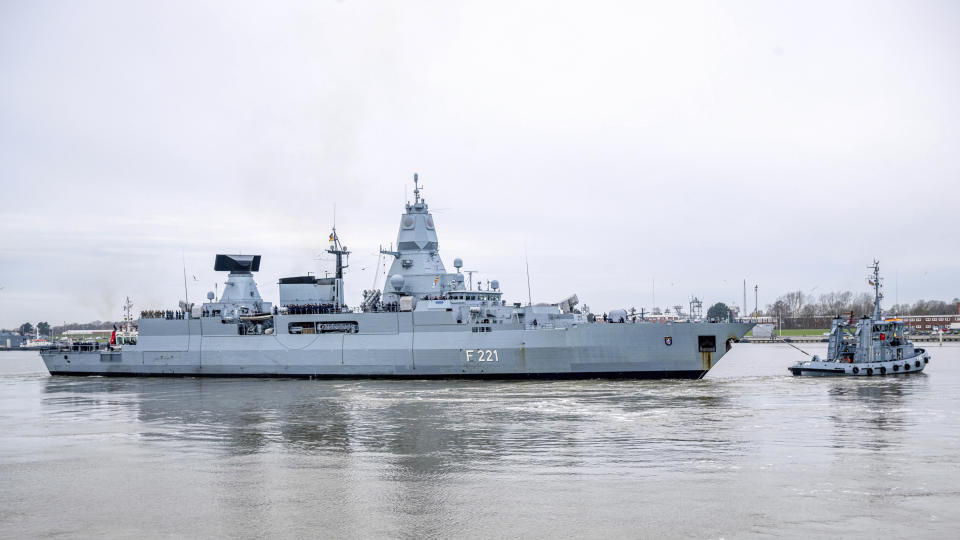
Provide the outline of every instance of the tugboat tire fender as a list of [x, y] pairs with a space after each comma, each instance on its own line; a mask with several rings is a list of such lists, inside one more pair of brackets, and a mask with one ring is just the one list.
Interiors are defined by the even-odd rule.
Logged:
[[909, 363], [905, 363], [903, 367], [905, 371], [909, 371], [910, 369], [910, 365]]
[[867, 375], [873, 375], [873, 368], [868, 367], [866, 371]]
[[859, 369], [858, 367], [854, 366], [852, 370], [852, 371], [854, 374], [858, 374], [860, 370]]
[[893, 365], [893, 369], [894, 371], [898, 371], [899, 369], [899, 365], [895, 365], [897, 364]]
[[880, 373], [885, 375], [887, 370], [885, 366], [882, 366], [878, 369], [880, 369]]

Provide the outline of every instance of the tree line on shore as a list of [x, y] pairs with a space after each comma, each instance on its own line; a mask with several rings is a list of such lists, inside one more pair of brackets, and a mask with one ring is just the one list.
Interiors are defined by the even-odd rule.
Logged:
[[13, 329], [1, 329], [0, 333], [18, 333], [24, 336], [31, 336], [38, 332], [42, 335], [48, 336], [61, 334], [69, 330], [98, 330], [113, 329], [114, 325], [120, 325], [112, 321], [100, 321], [98, 320], [87, 323], [67, 323], [62, 325], [52, 326], [47, 321], [38, 322], [35, 327], [31, 322], [25, 322], [18, 327]]
[[[758, 315], [785, 318], [832, 317], [853, 312], [855, 317], [872, 314], [874, 306], [874, 296], [867, 292], [855, 294], [849, 291], [841, 291], [822, 294], [817, 297], [811, 294], [800, 291], [792, 291], [778, 297], [774, 303], [770, 304]], [[953, 298], [953, 301], [929, 300], [918, 300], [912, 304], [906, 303], [890, 305], [884, 312], [902, 315], [938, 315], [957, 314], [960, 307], [960, 298]]]

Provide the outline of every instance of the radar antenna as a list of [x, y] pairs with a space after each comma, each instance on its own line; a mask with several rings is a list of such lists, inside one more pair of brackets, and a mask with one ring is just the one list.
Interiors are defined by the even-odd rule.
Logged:
[[414, 172], [414, 179], [415, 187], [414, 191], [415, 197], [415, 203], [418, 203], [420, 199], [419, 195], [420, 191], [418, 184], [418, 174]]

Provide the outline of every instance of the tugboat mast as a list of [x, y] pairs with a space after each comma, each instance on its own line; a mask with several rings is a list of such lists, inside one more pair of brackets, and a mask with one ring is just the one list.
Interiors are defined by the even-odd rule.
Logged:
[[875, 291], [874, 311], [873, 316], [874, 321], [878, 321], [882, 319], [882, 312], [880, 302], [884, 295], [880, 292], [881, 284], [881, 279], [879, 275], [879, 261], [875, 259], [872, 265], [867, 267], [873, 270], [872, 276], [868, 277], [868, 282], [874, 287]]

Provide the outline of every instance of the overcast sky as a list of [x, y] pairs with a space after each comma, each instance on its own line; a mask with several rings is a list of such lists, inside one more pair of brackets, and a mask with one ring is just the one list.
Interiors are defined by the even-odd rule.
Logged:
[[533, 300], [555, 302], [574, 292], [595, 311], [654, 305], [666, 307], [699, 295], [707, 302], [741, 303], [743, 281], [759, 285], [761, 307], [787, 291], [866, 290], [866, 264], [879, 257], [890, 302], [960, 297], [957, 209], [960, 198], [960, 2], [941, 2], [451, 2], [135, 2], [1, 0], [0, 19], [0, 324], [119, 319], [124, 295], [139, 309], [174, 308], [183, 295], [183, 259], [194, 302], [226, 277], [212, 271], [215, 253], [261, 253], [261, 294], [275, 302], [277, 277], [329, 270], [333, 261], [323, 253], [335, 206], [338, 232], [355, 254], [346, 280], [351, 304], [373, 283], [378, 247], [395, 241], [402, 205], [417, 171], [437, 221], [441, 254], [450, 271], [456, 256], [481, 279], [499, 279], [509, 301], [527, 300], [523, 250], [528, 252]]

